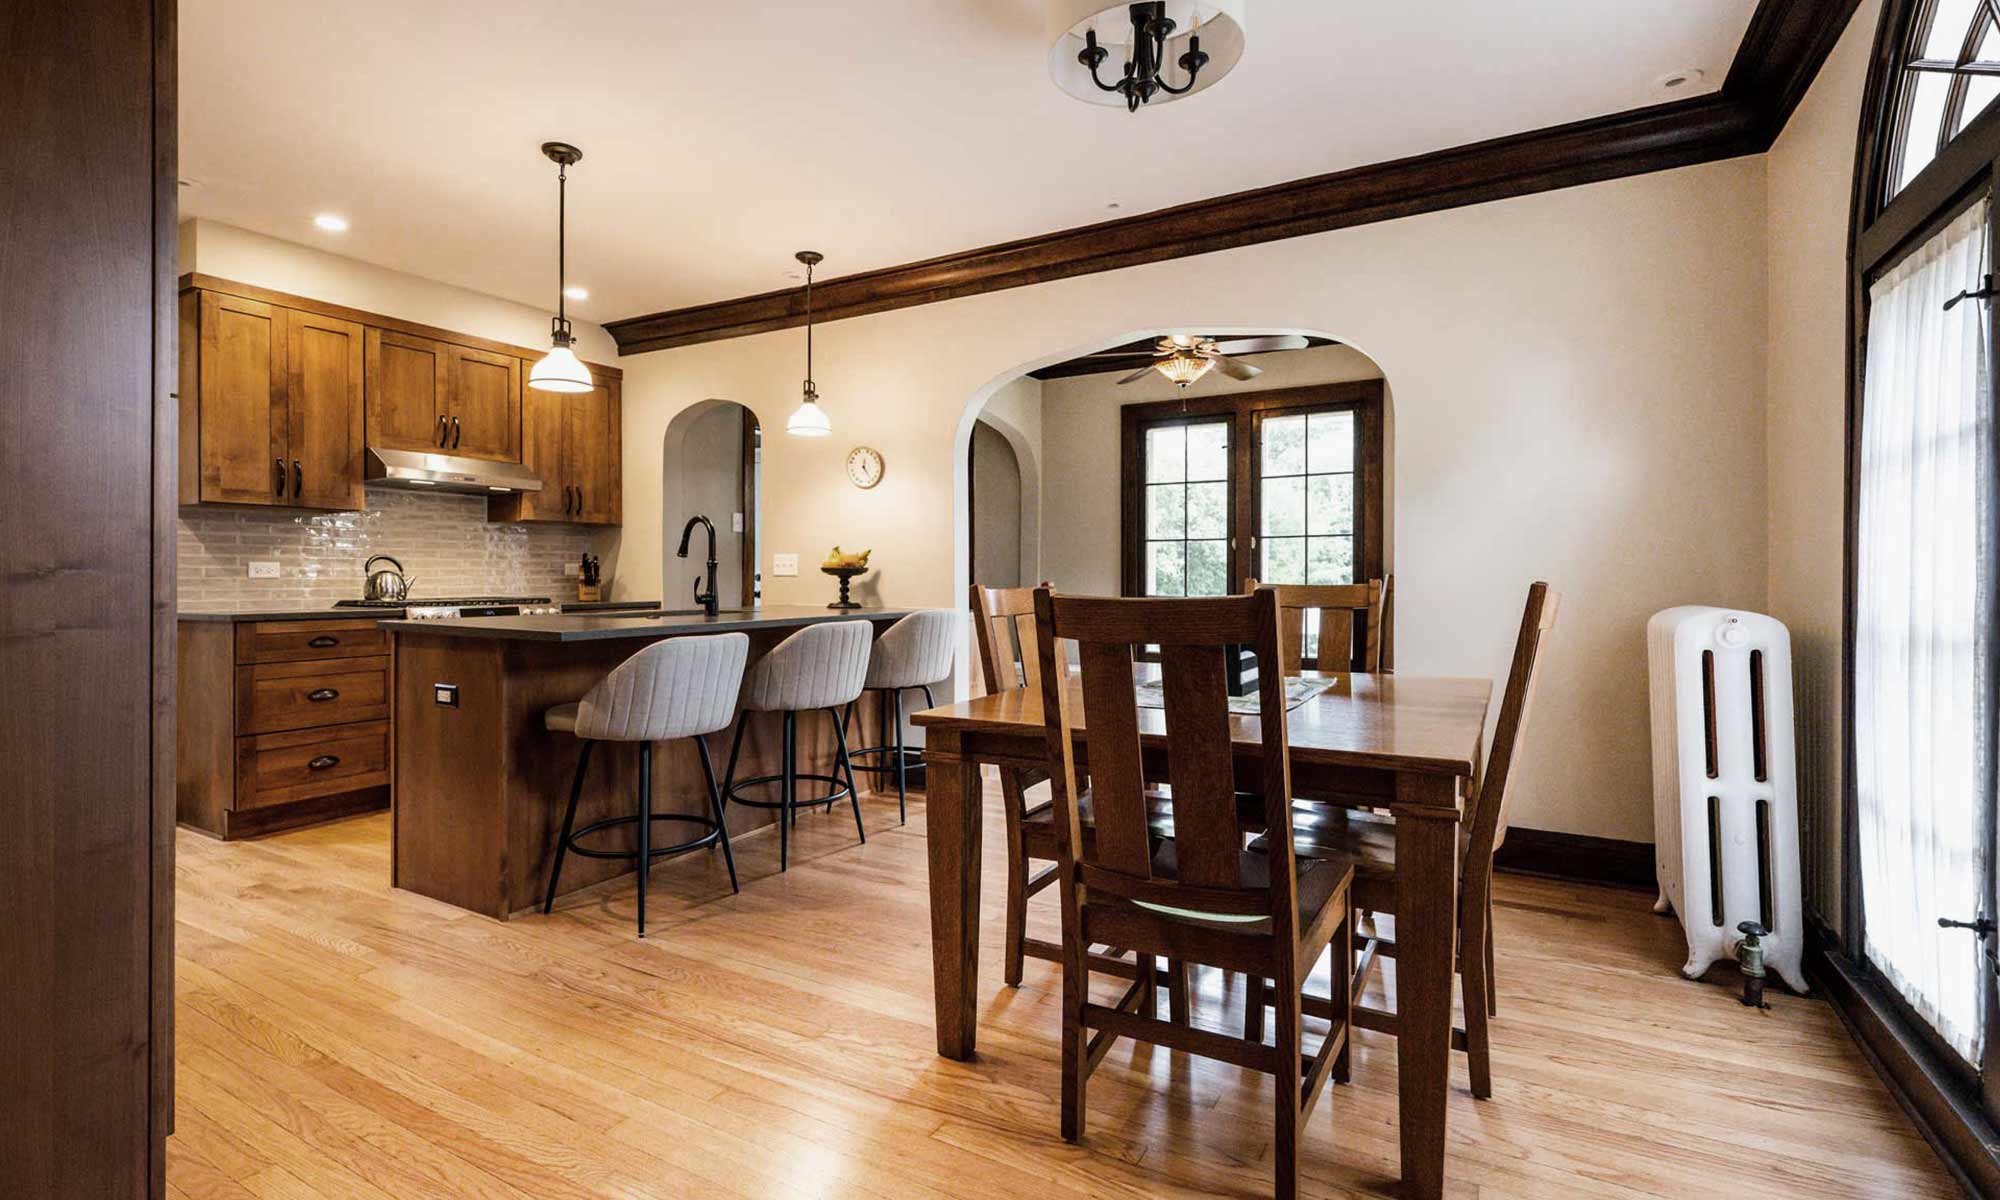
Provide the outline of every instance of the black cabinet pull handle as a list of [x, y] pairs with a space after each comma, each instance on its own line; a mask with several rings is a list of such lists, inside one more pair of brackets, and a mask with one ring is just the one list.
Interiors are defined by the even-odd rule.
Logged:
[[318, 703], [330, 701], [339, 698], [339, 690], [332, 688], [320, 688], [308, 693], [306, 699], [310, 702]]
[[293, 496], [301, 499], [303, 495], [303, 485], [302, 468], [300, 460], [294, 458], [292, 467], [293, 473]]
[[338, 755], [320, 755], [310, 760], [307, 765], [310, 770], [317, 771], [325, 770], [338, 765], [341, 760]]
[[462, 426], [460, 420], [457, 416], [452, 416], [451, 421], [452, 431], [451, 448], [458, 449], [462, 436]]
[[574, 513], [580, 511], [580, 502], [579, 489], [567, 484], [565, 488], [566, 498], [566, 512]]
[[276, 477], [275, 494], [281, 497], [285, 495], [287, 476], [284, 460], [280, 458], [275, 460]]
[[448, 418], [441, 414], [438, 418], [438, 428], [436, 444], [441, 448], [445, 445], [448, 435]]
[[309, 640], [308, 645], [314, 648], [328, 648], [339, 644], [339, 638], [331, 635], [320, 635]]

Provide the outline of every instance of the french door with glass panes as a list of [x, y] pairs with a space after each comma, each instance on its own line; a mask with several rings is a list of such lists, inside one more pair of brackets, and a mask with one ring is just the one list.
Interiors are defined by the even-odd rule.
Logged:
[[1279, 584], [1343, 584], [1381, 576], [1381, 383], [1365, 381], [1126, 407], [1124, 480], [1126, 515], [1124, 591], [1131, 596], [1201, 596], [1239, 592], [1248, 578]]

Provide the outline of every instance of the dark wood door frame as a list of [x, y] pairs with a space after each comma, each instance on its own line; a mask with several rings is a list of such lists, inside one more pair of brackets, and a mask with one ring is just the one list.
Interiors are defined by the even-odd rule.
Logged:
[[57, 1200], [164, 1195], [164, 1139], [172, 1124], [174, 742], [176, 438], [176, 0], [78, 0], [59, 6], [10, 5], [0, 20], [0, 112], [7, 112], [12, 164], [0, 189], [0, 283], [21, 300], [16, 328], [0, 344], [7, 399], [0, 407], [0, 508], [7, 526], [0, 545], [0, 776], [6, 779], [6, 833], [0, 841], [0, 1081], [0, 1193]]
[[[1720, 92], [1295, 181], [887, 268], [818, 281], [813, 292], [815, 320], [824, 322], [1655, 171], [1767, 151], [1848, 23], [1859, 0], [1760, 0]], [[605, 324], [624, 355], [792, 328], [805, 323], [802, 291], [789, 289], [616, 320]]]

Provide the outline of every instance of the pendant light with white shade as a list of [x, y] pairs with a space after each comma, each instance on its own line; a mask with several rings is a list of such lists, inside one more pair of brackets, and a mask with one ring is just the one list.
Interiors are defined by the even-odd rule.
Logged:
[[811, 304], [813, 267], [824, 259], [818, 251], [801, 250], [794, 257], [806, 267], [806, 335], [807, 363], [802, 403], [787, 421], [787, 433], [793, 436], [808, 437], [828, 437], [831, 432], [830, 421], [818, 402], [819, 398], [812, 376], [812, 311]]
[[559, 142], [546, 142], [541, 147], [542, 153], [559, 166], [559, 226], [558, 249], [559, 269], [558, 314], [552, 320], [552, 350], [531, 368], [527, 386], [537, 390], [560, 393], [582, 393], [591, 391], [595, 385], [588, 369], [577, 357], [572, 349], [573, 337], [570, 321], [566, 318], [566, 168], [581, 160], [581, 151], [572, 145]]

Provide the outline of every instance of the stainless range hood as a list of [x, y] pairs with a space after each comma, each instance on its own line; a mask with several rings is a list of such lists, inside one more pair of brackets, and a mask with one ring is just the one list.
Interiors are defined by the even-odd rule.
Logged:
[[444, 454], [369, 447], [365, 453], [365, 485], [419, 492], [443, 492], [460, 494], [493, 495], [542, 491], [544, 482], [524, 465]]

